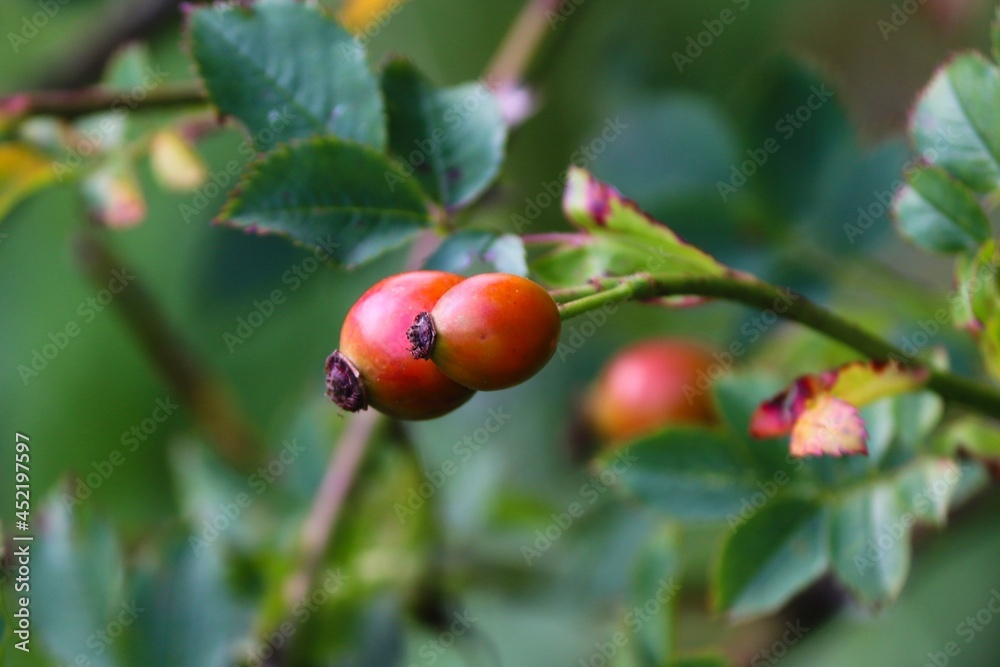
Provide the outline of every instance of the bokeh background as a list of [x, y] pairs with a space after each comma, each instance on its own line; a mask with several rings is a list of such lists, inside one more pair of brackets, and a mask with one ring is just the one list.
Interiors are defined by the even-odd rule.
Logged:
[[[368, 285], [405, 265], [406, 249], [352, 272], [322, 266], [295, 284], [284, 278], [310, 255], [281, 239], [250, 236], [209, 224], [226, 199], [221, 192], [186, 223], [180, 210], [194, 195], [164, 191], [141, 159], [138, 171], [149, 209], [143, 224], [107, 236], [111, 246], [198, 356], [199, 364], [225, 384], [261, 443], [260, 460], [274, 461], [290, 441], [300, 450], [259, 493], [247, 474], [222, 461], [175, 390], [158, 372], [115, 303], [90, 317], [79, 309], [101, 289], [82, 268], [79, 234], [89, 223], [76, 186], [54, 186], [18, 205], [0, 226], [0, 420], [4, 527], [13, 522], [13, 433], [31, 435], [33, 520], [47, 542], [34, 562], [34, 651], [5, 651], [4, 665], [97, 665], [223, 665], [273, 614], [274, 586], [287, 564], [282, 555], [306, 511], [345, 419], [323, 397], [323, 360], [336, 345], [343, 314]], [[892, 187], [911, 154], [902, 134], [909, 106], [938, 63], [959, 49], [987, 49], [994, 4], [986, 0], [675, 0], [584, 0], [552, 30], [528, 74], [539, 108], [511, 137], [508, 161], [496, 187], [462, 222], [510, 230], [579, 149], [589, 147], [588, 167], [725, 262], [803, 291], [899, 341], [942, 304], [951, 286], [950, 262], [916, 251], [897, 238], [884, 214], [852, 244], [842, 228]], [[635, 549], [663, 520], [609, 492], [530, 567], [520, 551], [573, 500], [589, 477], [571, 455], [573, 421], [581, 393], [615, 349], [652, 335], [681, 335], [724, 346], [737, 339], [750, 313], [734, 305], [716, 304], [682, 312], [627, 306], [565, 361], [556, 358], [536, 379], [514, 389], [481, 395], [445, 419], [387, 429], [364, 466], [325, 564], [348, 575], [327, 603], [294, 630], [295, 665], [578, 665], [619, 625]], [[780, 639], [786, 621], [799, 621], [810, 629], [779, 661], [786, 666], [923, 665], [949, 641], [962, 641], [950, 665], [994, 666], [1000, 653], [1000, 619], [963, 643], [957, 627], [983, 607], [1000, 584], [997, 493], [987, 492], [967, 503], [944, 531], [920, 532], [910, 578], [898, 603], [877, 612], [859, 609], [830, 582], [815, 587], [776, 617], [734, 626], [710, 612], [706, 585], [712, 554], [727, 527], [707, 526], [671, 534], [681, 544], [675, 642], [682, 651], [722, 650], [737, 664], [776, 664], [759, 652]], [[175, 4], [154, 1], [69, 0], [19, 52], [0, 43], [0, 94], [98, 81], [105, 58], [126, 38], [148, 42], [152, 60], [175, 82], [193, 78]], [[408, 55], [441, 85], [478, 78], [521, 5], [519, 1], [410, 0], [368, 44], [374, 63], [394, 52]], [[851, 358], [849, 351], [791, 326], [778, 325], [751, 346], [735, 370], [771, 374], [780, 381]], [[716, 186], [820, 80], [835, 93], [732, 200], [723, 203]], [[455, 457], [453, 446], [483, 427], [493, 410], [510, 416], [414, 515], [401, 523], [392, 507], [420, 483], [419, 466], [432, 471]], [[213, 173], [239, 157], [242, 131], [225, 124], [201, 138], [197, 150]], [[206, 550], [193, 549], [189, 538], [242, 491], [253, 499]], [[81, 330], [37, 376], [25, 382], [17, 369], [72, 320]], [[117, 449], [124, 458], [68, 516], [59, 496], [103, 465]], [[223, 338], [277, 289], [287, 297], [244, 342], [232, 347]], [[681, 69], [674, 58], [726, 8], [737, 19]], [[443, 611], [464, 610], [477, 619], [453, 649], [439, 654], [426, 649], [452, 621]], [[113, 642], [92, 641], [93, 634], [121, 612], [126, 597], [145, 607]], [[0, 35], [16, 32], [39, 5], [31, 0], [0, 3]], [[962, 337], [943, 335], [957, 370], [973, 370], [976, 352]], [[548, 205], [531, 224], [531, 233], [565, 228], [558, 205]], [[628, 127], [598, 151], [591, 142], [616, 118]], [[152, 427], [157, 401], [182, 403]], [[149, 432], [130, 452], [126, 435], [145, 422]], [[135, 121], [155, 126], [171, 117], [150, 112]], [[400, 448], [401, 438], [416, 445], [417, 463]], [[888, 30], [894, 11], [906, 19]]]

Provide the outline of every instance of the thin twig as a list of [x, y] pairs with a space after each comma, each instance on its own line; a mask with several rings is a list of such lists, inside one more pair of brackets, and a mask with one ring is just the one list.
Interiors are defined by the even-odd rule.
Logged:
[[525, 72], [545, 38], [546, 32], [550, 32], [549, 13], [559, 10], [562, 0], [527, 0], [496, 52], [487, 69], [486, 79], [494, 89], [518, 85], [523, 77]]
[[194, 83], [165, 84], [147, 91], [141, 99], [129, 91], [99, 86], [68, 90], [20, 93], [0, 98], [0, 115], [21, 118], [32, 116], [54, 116], [68, 120], [84, 115], [119, 109], [134, 111], [204, 105], [208, 100], [200, 84]]
[[284, 595], [286, 607], [290, 609], [307, 594], [319, 571], [321, 563], [341, 514], [344, 502], [352, 487], [365, 453], [377, 426], [381, 420], [381, 415], [373, 410], [367, 410], [351, 416], [332, 455], [301, 531], [301, 549], [299, 565], [286, 584]]
[[[263, 449], [254, 431], [237, 407], [230, 390], [223, 380], [207, 371], [205, 364], [171, 325], [153, 297], [136, 277], [115, 296], [113, 302], [135, 337], [164, 379], [178, 395], [224, 459], [240, 469], [250, 469], [257, 463]], [[86, 232], [79, 237], [76, 247], [77, 258], [94, 283], [102, 287], [107, 286], [114, 272], [134, 273], [134, 269], [113, 253], [98, 232]]]

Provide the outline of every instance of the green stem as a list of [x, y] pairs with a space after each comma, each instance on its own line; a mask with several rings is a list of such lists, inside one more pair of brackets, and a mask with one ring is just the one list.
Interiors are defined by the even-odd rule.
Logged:
[[124, 111], [187, 107], [207, 104], [208, 100], [200, 84], [196, 83], [179, 83], [170, 85], [163, 85], [148, 91], [140, 100], [127, 90], [118, 90], [100, 86], [69, 90], [22, 93], [0, 98], [0, 116], [12, 116], [16, 118], [24, 118], [30, 116], [53, 116], [69, 120], [88, 114], [119, 110]]
[[577, 298], [559, 305], [561, 316], [564, 320], [624, 299], [641, 300], [669, 296], [700, 296], [721, 298], [770, 311], [786, 319], [795, 321], [840, 342], [873, 359], [895, 359], [912, 367], [927, 369], [929, 376], [927, 387], [945, 399], [994, 417], [1000, 414], [1000, 390], [945, 371], [937, 370], [909, 358], [903, 351], [884, 339], [867, 331], [788, 288], [782, 288], [760, 281], [729, 277], [675, 277], [641, 273], [621, 278], [601, 279], [580, 287], [556, 291], [564, 296], [571, 293]]

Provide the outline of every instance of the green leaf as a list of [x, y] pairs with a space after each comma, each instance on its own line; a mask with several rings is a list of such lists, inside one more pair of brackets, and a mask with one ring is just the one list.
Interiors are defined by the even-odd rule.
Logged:
[[254, 232], [282, 234], [302, 244], [324, 250], [335, 263], [353, 266], [366, 262], [410, 239], [430, 222], [422, 196], [416, 185], [401, 176], [397, 167], [381, 154], [367, 147], [333, 138], [320, 138], [276, 149], [251, 166], [219, 217], [219, 221]]
[[109, 523], [89, 519], [84, 520], [73, 514], [62, 500], [54, 496], [46, 504], [43, 510], [45, 520], [39, 524], [41, 529], [33, 543], [31, 609], [34, 626], [42, 643], [50, 654], [63, 663], [74, 665], [80, 654], [90, 658], [94, 667], [103, 667], [119, 664], [115, 657], [117, 650], [104, 651], [99, 655], [94, 651], [95, 633], [105, 630], [108, 624], [123, 611], [123, 605], [129, 603], [122, 597], [123, 567], [116, 538]]
[[734, 532], [724, 545], [715, 581], [714, 599], [716, 608], [728, 611], [732, 617], [745, 617], [776, 611], [795, 594], [825, 572], [829, 564], [828, 541], [828, 520], [825, 510], [815, 502], [797, 498], [773, 499]]
[[910, 560], [910, 535], [915, 518], [913, 514], [904, 515], [897, 492], [889, 484], [864, 485], [860, 490], [844, 495], [831, 510], [831, 554], [834, 571], [860, 601], [870, 605], [881, 605], [896, 598], [905, 582]]
[[674, 517], [689, 520], [733, 519], [741, 508], [741, 504], [756, 493], [760, 493], [751, 466], [741, 457], [738, 445], [730, 439], [705, 429], [685, 427], [672, 429], [644, 439], [630, 446], [625, 453], [631, 463], [619, 476], [622, 485], [643, 501]]
[[955, 462], [947, 458], [929, 457], [925, 456], [908, 465], [894, 477], [893, 483], [902, 508], [907, 512], [912, 512], [918, 520], [942, 527], [946, 520], [949, 507], [961, 480], [961, 470]]
[[655, 613], [648, 614], [649, 621], [640, 624], [637, 615], [626, 616], [626, 631], [635, 633], [635, 650], [641, 665], [661, 665], [667, 662], [673, 648], [674, 609], [680, 588], [679, 573], [678, 535], [676, 529], [668, 525], [659, 525], [653, 529], [653, 533], [638, 555], [631, 584], [628, 607], [643, 609], [655, 606]]
[[893, 406], [895, 417], [895, 436], [898, 442], [910, 451], [914, 452], [921, 448], [930, 434], [940, 421], [944, 411], [944, 402], [937, 394], [925, 391], [898, 396], [893, 399]]
[[946, 428], [936, 437], [932, 448], [934, 452], [950, 457], [955, 456], [963, 452], [990, 459], [1000, 460], [1000, 422], [973, 415], [966, 415], [950, 422]]
[[959, 287], [955, 298], [951, 299], [956, 326], [974, 331], [980, 330], [985, 323], [993, 319], [1000, 311], [1000, 277], [996, 268], [1000, 265], [1000, 257], [994, 240], [986, 242], [975, 255], [963, 255], [959, 257], [956, 266], [956, 281]]
[[978, 53], [966, 53], [956, 57], [937, 72], [918, 100], [912, 119], [910, 129], [916, 149], [928, 163], [942, 167], [977, 192], [987, 192], [1000, 185], [1000, 127], [995, 120], [1000, 106], [1000, 74], [995, 66]]
[[[728, 273], [729, 269], [699, 249], [686, 243], [665, 225], [653, 219], [640, 209], [636, 203], [625, 197], [614, 188], [597, 180], [587, 171], [573, 166], [570, 170], [563, 201], [564, 210], [570, 221], [583, 231], [533, 263], [532, 268], [541, 281], [554, 286], [571, 286], [598, 277], [629, 274], [644, 271], [677, 276], [716, 276]], [[682, 298], [670, 302], [689, 302]]]
[[426, 261], [423, 268], [468, 275], [473, 275], [487, 270], [524, 276], [528, 275], [524, 246], [520, 236], [480, 230], [463, 230], [450, 235]]
[[127, 90], [142, 87], [150, 69], [154, 65], [148, 45], [144, 43], [132, 43], [116, 51], [106, 66], [102, 78], [103, 84], [113, 88]]
[[430, 196], [451, 210], [468, 204], [484, 191], [496, 176], [503, 160], [507, 131], [499, 105], [488, 88], [480, 83], [471, 83], [447, 89], [437, 89], [408, 61], [396, 59], [387, 65], [381, 77], [389, 123], [389, 141], [392, 152], [397, 155], [407, 171], [411, 171]]
[[246, 657], [250, 649], [260, 651], [262, 647], [259, 642], [244, 644], [251, 631], [251, 610], [234, 599], [227, 582], [226, 562], [221, 557], [222, 549], [211, 548], [195, 554], [185, 542], [161, 548], [163, 562], [146, 564], [136, 575], [134, 602], [136, 608], [142, 610], [124, 638], [129, 648], [129, 663], [149, 667], [172, 667], [176, 665], [200, 665], [206, 667], [228, 667], [234, 664], [234, 657]]
[[990, 231], [988, 219], [974, 196], [965, 186], [951, 178], [944, 169], [928, 167], [912, 171], [907, 176], [907, 183], [900, 191], [893, 204], [894, 215], [901, 233], [923, 248], [939, 252], [955, 252], [973, 249], [990, 238]]
[[191, 51], [210, 97], [222, 113], [233, 115], [245, 124], [257, 148], [267, 149], [292, 139], [331, 134], [382, 149], [386, 143], [383, 106], [377, 80], [367, 66], [365, 52], [360, 43], [317, 8], [308, 4], [274, 0], [243, 7], [221, 4], [196, 8], [188, 16]]

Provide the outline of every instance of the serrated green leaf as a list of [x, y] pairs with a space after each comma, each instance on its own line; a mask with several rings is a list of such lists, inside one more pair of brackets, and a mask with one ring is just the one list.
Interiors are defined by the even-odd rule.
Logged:
[[[685, 242], [665, 225], [653, 219], [613, 187], [599, 181], [585, 170], [573, 166], [570, 170], [563, 200], [563, 208], [568, 219], [585, 233], [574, 236], [534, 262], [531, 268], [541, 281], [557, 287], [574, 285], [598, 277], [629, 274], [644, 271], [680, 276], [714, 276], [728, 274], [729, 269], [701, 250]], [[670, 302], [690, 302], [687, 298], [666, 300]]]
[[43, 508], [44, 522], [40, 523], [41, 529], [32, 545], [31, 607], [33, 623], [41, 643], [50, 654], [67, 664], [74, 664], [80, 655], [87, 657], [95, 667], [105, 667], [119, 664], [115, 657], [117, 651], [102, 651], [99, 656], [94, 649], [97, 636], [122, 610], [122, 604], [129, 601], [122, 599], [123, 567], [118, 544], [110, 524], [94, 520], [82, 520], [71, 512], [60, 498], [53, 496]]
[[467, 275], [472, 275], [487, 270], [524, 276], [528, 275], [524, 244], [519, 236], [511, 234], [503, 234], [482, 230], [463, 230], [450, 235], [426, 261], [423, 268]]
[[219, 221], [249, 231], [285, 235], [297, 242], [324, 250], [335, 263], [354, 266], [370, 260], [410, 239], [431, 223], [421, 193], [414, 183], [402, 178], [397, 167], [381, 154], [365, 146], [332, 138], [320, 138], [279, 148], [252, 164], [219, 217]]
[[630, 588], [628, 609], [644, 609], [654, 601], [656, 605], [656, 614], [650, 614], [648, 622], [640, 623], [639, 614], [625, 615], [625, 630], [636, 635], [634, 649], [642, 665], [658, 665], [665, 664], [672, 652], [673, 643], [674, 611], [677, 596], [680, 590], [678, 540], [677, 529], [668, 525], [660, 525], [654, 528], [650, 537], [638, 555]]
[[795, 594], [825, 572], [829, 564], [828, 517], [824, 508], [812, 501], [797, 498], [773, 499], [735, 531], [724, 545], [714, 583], [714, 599], [716, 608], [728, 611], [732, 617], [745, 617], [763, 614], [777, 610]]
[[995, 66], [978, 53], [966, 53], [956, 57], [940, 69], [919, 97], [911, 123], [911, 134], [916, 148], [925, 161], [943, 168], [977, 192], [987, 192], [1000, 185], [1000, 126], [996, 122], [997, 113], [1000, 108], [1000, 73]]
[[210, 548], [195, 554], [186, 542], [179, 542], [163, 550], [162, 563], [145, 563], [135, 577], [134, 605], [141, 610], [124, 639], [130, 658], [129, 663], [149, 667], [172, 667], [176, 665], [201, 665], [205, 667], [227, 667], [234, 664], [234, 659], [247, 657], [251, 649], [259, 652], [267, 645], [244, 643], [251, 632], [251, 609], [237, 602], [229, 588], [227, 571], [222, 549]]
[[449, 209], [456, 209], [468, 204], [483, 192], [496, 176], [503, 160], [507, 131], [499, 105], [488, 88], [480, 83], [471, 83], [447, 89], [437, 89], [407, 60], [394, 60], [385, 67], [382, 78], [389, 124], [389, 143], [392, 151], [421, 184], [429, 195]]
[[629, 447], [626, 453], [631, 464], [618, 476], [622, 485], [640, 499], [670, 516], [688, 520], [711, 520], [735, 517], [745, 502], [756, 493], [760, 493], [752, 467], [741, 456], [739, 446], [730, 439], [706, 429], [685, 427], [671, 429], [643, 439]]
[[293, 139], [331, 134], [382, 149], [386, 140], [382, 100], [377, 79], [367, 67], [365, 50], [358, 41], [315, 6], [279, 0], [271, 0], [244, 7], [222, 4], [195, 8], [188, 17], [191, 51], [211, 100], [222, 113], [234, 116], [245, 124], [255, 145], [262, 150]]
[[864, 485], [860, 490], [844, 495], [831, 509], [831, 557], [835, 573], [862, 602], [872, 605], [881, 605], [896, 598], [905, 582], [910, 560], [910, 534], [916, 518], [911, 514], [905, 515], [895, 489], [889, 484]]
[[939, 252], [955, 252], [974, 249], [989, 238], [990, 230], [986, 216], [973, 194], [963, 185], [949, 176], [947, 172], [940, 168], [928, 167], [912, 171], [907, 177], [907, 183], [900, 191], [893, 204], [894, 216], [901, 233], [923, 248]]

